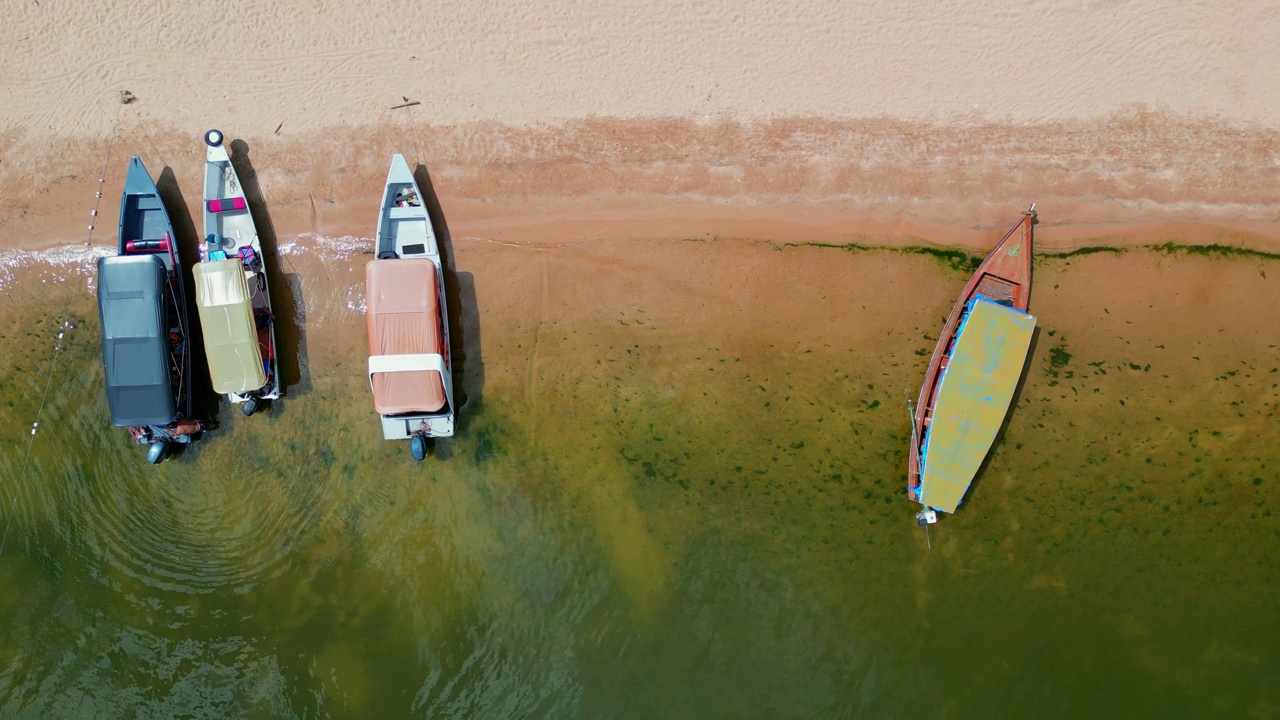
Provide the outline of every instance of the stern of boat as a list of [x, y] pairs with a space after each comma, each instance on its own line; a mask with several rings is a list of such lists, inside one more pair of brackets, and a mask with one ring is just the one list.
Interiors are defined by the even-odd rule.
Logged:
[[385, 440], [400, 440], [409, 439], [415, 436], [434, 437], [450, 437], [454, 435], [455, 426], [454, 417], [451, 413], [446, 415], [418, 416], [381, 416], [381, 423]]

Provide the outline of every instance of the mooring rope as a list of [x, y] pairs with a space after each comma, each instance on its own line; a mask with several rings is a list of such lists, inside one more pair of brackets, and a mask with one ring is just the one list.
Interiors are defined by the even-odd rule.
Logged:
[[[24, 484], [41, 418], [46, 405], [57, 363], [63, 348], [63, 338], [69, 328], [70, 311], [77, 293], [77, 283], [69, 283], [68, 296], [55, 344], [54, 353], [46, 378], [46, 382], [35, 420], [32, 424], [29, 442], [22, 467], [7, 516], [3, 533], [0, 537], [0, 555], [4, 551], [15, 513], [17, 501]], [[126, 101], [122, 98], [112, 128], [95, 197], [87, 236], [84, 245], [86, 249], [90, 247], [98, 216], [103, 187], [113, 147], [118, 131], [121, 112]]]

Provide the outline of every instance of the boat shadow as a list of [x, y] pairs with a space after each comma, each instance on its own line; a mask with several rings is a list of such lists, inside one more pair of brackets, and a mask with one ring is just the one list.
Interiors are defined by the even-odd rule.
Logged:
[[[278, 238], [250, 157], [250, 147], [242, 138], [229, 142], [229, 156], [239, 179], [258, 233], [275, 322], [276, 349], [281, 375], [282, 399], [300, 397], [310, 392], [312, 386], [307, 351], [305, 298], [300, 274], [294, 271], [284, 272], [287, 259], [280, 256]], [[287, 403], [273, 401], [267, 411], [273, 415], [283, 414]]]
[[156, 181], [156, 186], [174, 229], [175, 252], [181, 269], [186, 295], [189, 349], [192, 353], [192, 376], [190, 383], [194, 418], [217, 422], [220, 409], [221, 396], [213, 391], [197, 310], [193, 268], [198, 259], [198, 249], [200, 238], [188, 206], [176, 181], [175, 173], [169, 166], [165, 166]]
[[1026, 381], [1036, 355], [1036, 350], [1041, 334], [1041, 329], [1038, 325], [1034, 328], [1023, 368], [1010, 403], [1010, 407], [1003, 420], [989, 449], [971, 483], [967, 493], [967, 497], [980, 497], [978, 491], [989, 465], [1002, 443], [1008, 427], [1020, 403]]
[[[456, 271], [452, 238], [437, 195], [426, 166], [419, 163], [414, 168], [414, 178], [421, 192], [438, 242], [445, 281], [446, 309], [450, 331], [450, 350], [453, 361], [453, 382], [458, 415], [456, 431], [460, 434], [465, 432], [482, 409], [482, 395], [485, 375], [482, 351], [480, 316], [473, 273]], [[451, 454], [447, 443], [437, 442], [435, 453], [444, 460]]]

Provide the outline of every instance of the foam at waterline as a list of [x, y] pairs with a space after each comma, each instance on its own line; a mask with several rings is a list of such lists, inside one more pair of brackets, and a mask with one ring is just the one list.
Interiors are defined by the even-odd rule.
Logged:
[[331, 237], [312, 232], [298, 234], [294, 239], [279, 242], [277, 247], [279, 254], [286, 256], [316, 255], [323, 259], [347, 259], [361, 252], [372, 252], [374, 248], [374, 237], [361, 237], [351, 236]]
[[[96, 293], [96, 262], [98, 258], [115, 254], [115, 245], [73, 245], [69, 244], [40, 250], [0, 250], [0, 291], [7, 290], [20, 273], [48, 273], [50, 277], [42, 278], [42, 282], [50, 282], [60, 276], [65, 277], [68, 271], [87, 278], [87, 292]], [[374, 237], [359, 237], [347, 235], [335, 237], [309, 232], [278, 242], [277, 251], [281, 257], [311, 257], [325, 261], [348, 261], [362, 254], [372, 254], [374, 247]], [[347, 309], [363, 314], [366, 309], [362, 282], [348, 289]], [[49, 273], [55, 268], [59, 273]]]
[[[312, 232], [298, 234], [294, 239], [279, 242], [277, 246], [279, 254], [283, 257], [313, 257], [323, 261], [350, 261], [362, 254], [372, 256], [375, 248], [374, 237], [359, 237], [347, 235], [336, 237], [332, 237]], [[343, 305], [346, 310], [363, 315], [366, 310], [366, 301], [364, 291], [363, 274], [358, 279], [354, 279], [343, 288], [346, 295]]]
[[41, 269], [62, 268], [69, 269], [76, 274], [87, 277], [90, 291], [94, 291], [96, 284], [96, 262], [98, 258], [115, 253], [114, 246], [78, 244], [80, 245], [66, 245], [40, 250], [0, 250], [0, 290], [8, 289], [19, 272], [27, 270], [37, 271]]

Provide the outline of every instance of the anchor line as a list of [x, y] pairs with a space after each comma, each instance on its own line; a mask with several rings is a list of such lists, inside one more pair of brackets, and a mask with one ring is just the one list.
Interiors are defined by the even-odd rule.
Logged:
[[[16, 510], [16, 505], [25, 481], [41, 417], [44, 411], [59, 357], [63, 349], [63, 339], [68, 329], [70, 311], [77, 293], [77, 283], [69, 283], [68, 296], [62, 315], [52, 360], [47, 374], [45, 387], [37, 411], [36, 418], [32, 425], [28, 446], [7, 516], [3, 532], [0, 536], [0, 555], [3, 554]], [[84, 247], [88, 248], [91, 244], [107, 170], [118, 131], [123, 102], [117, 109], [99, 178], [99, 187], [96, 193]]]
[[[413, 116], [413, 106], [405, 106], [407, 110], [407, 123], [414, 142], [416, 156], [419, 162], [422, 162], [422, 154], [415, 122]], [[421, 203], [426, 201], [420, 198]]]

